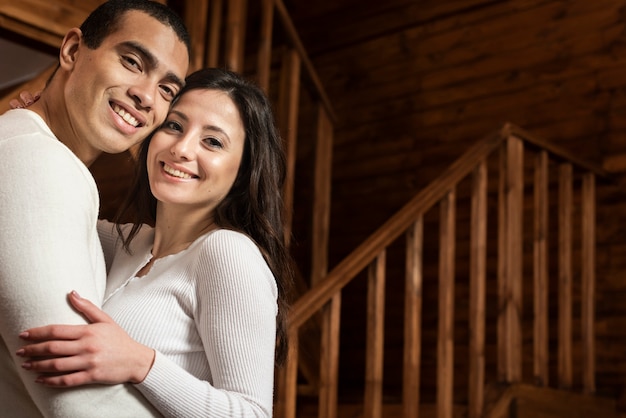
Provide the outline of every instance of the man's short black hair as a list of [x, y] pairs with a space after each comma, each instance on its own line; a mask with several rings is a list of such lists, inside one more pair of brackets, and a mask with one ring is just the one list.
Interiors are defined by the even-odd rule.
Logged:
[[133, 11], [140, 11], [156, 19], [173, 30], [181, 41], [185, 44], [189, 52], [190, 49], [190, 39], [189, 34], [180, 16], [172, 9], [167, 6], [155, 1], [145, 0], [109, 0], [102, 4], [89, 15], [80, 27], [85, 45], [90, 49], [94, 49], [98, 48], [106, 37], [118, 30], [121, 19], [126, 12]]

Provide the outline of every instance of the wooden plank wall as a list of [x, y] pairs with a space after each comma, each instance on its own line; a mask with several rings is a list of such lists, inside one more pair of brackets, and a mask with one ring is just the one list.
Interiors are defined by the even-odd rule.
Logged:
[[[444, 168], [479, 138], [509, 121], [559, 145], [615, 174], [616, 181], [598, 183], [597, 232], [597, 391], [620, 396], [626, 375], [626, 302], [626, 195], [623, 178], [626, 168], [626, 0], [497, 0], [416, 0], [349, 0], [316, 2], [293, 0], [286, 2], [307, 49], [337, 113], [333, 167], [333, 192], [331, 222], [331, 268]], [[402, 306], [403, 301], [388, 290], [387, 344], [395, 344], [393, 328], [401, 326], [401, 316], [392, 312], [394, 306]], [[362, 285], [350, 285], [344, 293], [343, 310], [363, 309], [362, 295], [365, 291]], [[342, 343], [346, 348], [363, 343], [356, 335], [361, 322], [342, 326]], [[346, 368], [360, 364], [360, 358], [341, 353]], [[557, 237], [557, 224], [549, 225], [551, 237]], [[551, 346], [550, 357], [555, 361], [556, 348]], [[424, 321], [436, 319], [425, 311]], [[527, 337], [527, 350], [532, 350], [532, 340]], [[425, 352], [422, 362], [432, 361]], [[388, 254], [389, 263], [394, 263], [394, 255]], [[559, 260], [548, 260], [553, 267]], [[395, 278], [388, 277], [389, 287]], [[524, 269], [531, 273], [532, 264]]]

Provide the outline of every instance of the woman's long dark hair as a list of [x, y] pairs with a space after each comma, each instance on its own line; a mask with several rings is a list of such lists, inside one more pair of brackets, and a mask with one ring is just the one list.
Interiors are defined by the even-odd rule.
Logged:
[[[197, 71], [187, 77], [185, 86], [177, 97], [193, 90], [217, 90], [226, 93], [238, 108], [245, 130], [245, 144], [240, 167], [232, 188], [215, 210], [214, 219], [218, 227], [239, 231], [249, 236], [260, 248], [277, 282], [278, 297], [276, 364], [282, 366], [287, 354], [287, 336], [286, 321], [289, 295], [293, 282], [293, 270], [292, 259], [284, 243], [284, 237], [282, 188], [285, 176], [286, 164], [282, 140], [276, 127], [270, 102], [260, 88], [233, 72], [222, 69], [211, 68]], [[147, 171], [147, 152], [151, 136], [142, 143], [138, 159], [137, 172], [128, 194], [117, 215], [118, 230], [128, 252], [130, 243], [143, 224], [154, 224], [156, 216], [156, 200], [150, 190]], [[132, 219], [133, 226], [128, 235], [123, 236], [119, 227], [119, 220]]]

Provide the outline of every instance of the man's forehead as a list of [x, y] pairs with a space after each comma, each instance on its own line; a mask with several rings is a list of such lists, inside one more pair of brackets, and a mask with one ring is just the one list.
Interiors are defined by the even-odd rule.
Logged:
[[[187, 57], [187, 66], [189, 58], [189, 52], [187, 47], [172, 27], [160, 21], [156, 18], [148, 14], [141, 11], [128, 11], [122, 17], [114, 29], [103, 42], [116, 47], [123, 48], [140, 52], [144, 55], [149, 55], [156, 60], [166, 60], [170, 57], [170, 53], [174, 48], [177, 53], [184, 51]], [[161, 54], [160, 51], [168, 51], [168, 54]]]

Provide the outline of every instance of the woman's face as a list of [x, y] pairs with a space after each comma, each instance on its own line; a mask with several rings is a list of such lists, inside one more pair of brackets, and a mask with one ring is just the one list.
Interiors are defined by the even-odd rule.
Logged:
[[158, 201], [166, 204], [185, 205], [211, 211], [228, 193], [235, 180], [241, 161], [244, 147], [245, 133], [243, 125], [238, 109], [227, 94], [218, 90], [202, 90], [190, 90], [183, 95], [171, 109], [163, 126], [153, 136], [147, 153], [147, 169], [151, 191]]

